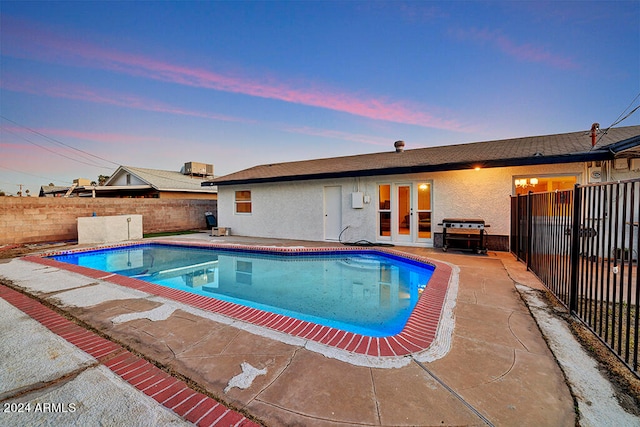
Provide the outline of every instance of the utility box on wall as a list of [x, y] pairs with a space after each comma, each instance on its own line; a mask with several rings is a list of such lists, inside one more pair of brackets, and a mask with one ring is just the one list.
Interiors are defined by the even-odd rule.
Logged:
[[360, 209], [364, 208], [364, 196], [362, 192], [353, 192], [352, 194], [351, 192], [352, 200], [352, 208], [356, 209]]

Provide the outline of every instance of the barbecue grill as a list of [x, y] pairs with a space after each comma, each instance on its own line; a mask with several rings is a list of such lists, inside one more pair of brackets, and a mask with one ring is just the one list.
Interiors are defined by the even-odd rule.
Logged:
[[446, 218], [439, 225], [443, 227], [443, 251], [446, 252], [449, 247], [460, 249], [467, 249], [472, 250], [479, 254], [487, 252], [485, 240], [485, 228], [489, 227], [484, 220], [480, 219], [452, 218]]

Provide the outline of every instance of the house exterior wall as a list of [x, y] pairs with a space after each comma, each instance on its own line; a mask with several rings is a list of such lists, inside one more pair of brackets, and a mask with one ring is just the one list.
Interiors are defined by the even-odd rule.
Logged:
[[[231, 227], [233, 234], [261, 237], [268, 237], [307, 240], [323, 240], [322, 215], [323, 185], [317, 181], [302, 181], [293, 183], [257, 184], [246, 186], [228, 186], [218, 187], [218, 226], [223, 227]], [[248, 214], [235, 214], [235, 191], [251, 190], [252, 213]]]
[[460, 217], [467, 218], [481, 218], [489, 225], [488, 234], [509, 235], [510, 231], [510, 196], [514, 194], [513, 177], [518, 176], [538, 176], [577, 175], [578, 183], [582, 182], [584, 167], [582, 163], [564, 164], [498, 168], [490, 168], [477, 170], [465, 170], [445, 172], [432, 174], [434, 181], [434, 224], [440, 223], [443, 219]]
[[602, 175], [604, 181], [618, 181], [638, 178], [640, 175], [640, 159], [636, 158], [635, 159], [629, 158], [622, 158], [611, 162], [603, 162]]
[[[537, 176], [576, 175], [580, 184], [586, 167], [583, 163], [494, 168], [400, 175], [334, 179], [240, 185], [222, 185], [218, 187], [218, 222], [221, 227], [231, 227], [233, 235], [323, 241], [324, 237], [324, 186], [342, 186], [342, 227], [347, 228], [342, 235], [342, 241], [366, 240], [379, 243], [377, 218], [378, 206], [378, 185], [382, 183], [407, 183], [428, 182], [432, 183], [432, 233], [440, 233], [443, 228], [436, 226], [445, 218], [480, 218], [490, 225], [487, 234], [508, 237], [510, 230], [510, 196], [514, 193], [513, 176], [533, 175]], [[251, 190], [252, 214], [235, 214], [235, 191]], [[370, 203], [365, 203], [362, 209], [354, 209], [351, 205], [351, 192], [359, 191], [370, 198]]]

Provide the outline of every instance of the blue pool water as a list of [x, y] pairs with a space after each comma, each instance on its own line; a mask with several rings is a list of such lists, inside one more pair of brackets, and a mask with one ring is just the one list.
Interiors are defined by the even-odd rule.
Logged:
[[135, 278], [164, 286], [260, 309], [360, 334], [377, 337], [395, 335], [403, 329], [422, 291], [427, 284], [434, 270], [433, 266], [376, 251], [345, 251], [283, 254], [253, 251], [202, 248], [156, 244], [146, 244], [52, 256], [55, 260]]

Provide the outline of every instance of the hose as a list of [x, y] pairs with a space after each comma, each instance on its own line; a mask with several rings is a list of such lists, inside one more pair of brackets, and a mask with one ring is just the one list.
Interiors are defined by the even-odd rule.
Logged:
[[342, 234], [351, 226], [347, 226], [339, 233], [339, 242], [343, 245], [348, 246], [371, 247], [394, 247], [395, 245], [388, 243], [377, 243], [371, 242], [367, 240], [360, 240], [353, 242], [342, 242]]

